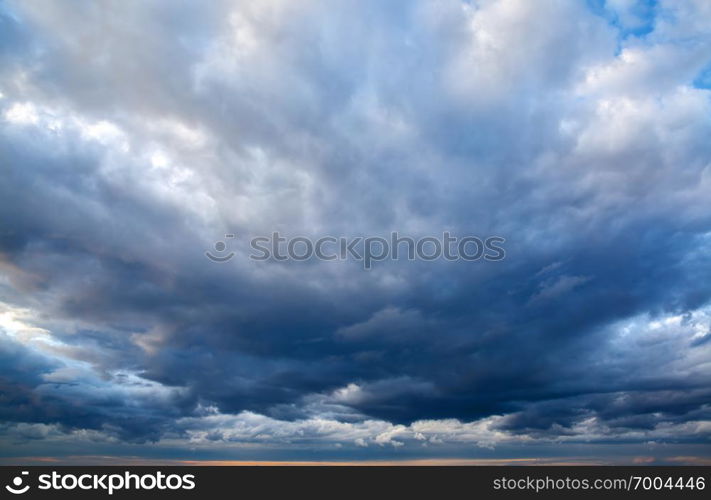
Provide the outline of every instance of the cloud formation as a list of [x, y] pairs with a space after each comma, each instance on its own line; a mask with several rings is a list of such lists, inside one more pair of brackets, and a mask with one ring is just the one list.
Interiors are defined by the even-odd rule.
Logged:
[[[711, 224], [711, 84], [711, 11], [708, 2], [474, 0], [291, 2], [285, 0], [133, 4], [119, 2], [68, 9], [55, 2], [34, 0], [0, 5], [0, 369], [2, 438], [23, 453], [35, 443], [69, 442], [86, 451], [100, 445], [163, 446], [176, 456], [193, 446], [254, 446], [297, 454], [337, 446], [373, 457], [385, 449], [492, 449], [589, 443], [708, 445], [711, 434], [711, 288], [708, 277]], [[383, 261], [367, 272], [357, 262], [256, 262], [248, 259], [247, 237], [278, 232], [288, 235], [437, 235], [446, 230], [459, 235], [503, 235], [508, 256], [503, 262]], [[203, 255], [226, 233], [236, 233], [235, 258], [218, 266]]]

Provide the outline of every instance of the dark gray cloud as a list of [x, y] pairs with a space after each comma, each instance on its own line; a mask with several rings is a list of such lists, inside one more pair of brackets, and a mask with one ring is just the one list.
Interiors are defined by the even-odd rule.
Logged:
[[[153, 441], [178, 454], [189, 442], [217, 449], [235, 442], [278, 443], [287, 451], [340, 445], [357, 454], [392, 447], [523, 446], [529, 442], [709, 443], [709, 266], [711, 132], [709, 91], [692, 83], [710, 62], [711, 20], [705, 2], [660, 2], [653, 9], [623, 1], [594, 6], [576, 2], [306, 2], [272, 1], [140, 6], [115, 3], [70, 10], [50, 1], [11, 2], [0, 8], [0, 325], [3, 329], [2, 413], [7, 439], [89, 443], [86, 448]], [[279, 231], [287, 235], [386, 235], [395, 230], [408, 235], [503, 235], [508, 256], [503, 262], [380, 261], [368, 272], [357, 262], [255, 262], [248, 259], [247, 238]], [[237, 234], [234, 260], [218, 266], [202, 254], [228, 232]]]

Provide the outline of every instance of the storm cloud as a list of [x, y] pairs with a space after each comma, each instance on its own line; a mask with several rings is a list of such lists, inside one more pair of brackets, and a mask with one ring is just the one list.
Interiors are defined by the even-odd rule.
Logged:
[[[187, 457], [194, 447], [237, 455], [241, 446], [299, 459], [316, 450], [343, 449], [352, 456], [372, 458], [387, 453], [453, 455], [498, 450], [510, 456], [533, 444], [551, 455], [582, 443], [648, 446], [649, 442], [689, 446], [689, 454], [708, 455], [711, 432], [711, 39], [711, 5], [704, 1], [376, 1], [86, 2], [70, 8], [58, 2], [32, 0], [0, 4], [0, 406], [4, 454], [46, 453], [56, 441], [84, 454], [108, 445], [116, 453], [150, 454], [163, 447], [167, 455]], [[368, 270], [353, 261], [259, 262], [249, 259], [249, 238], [278, 232], [288, 235], [378, 236], [501, 235], [507, 255], [502, 262], [384, 260]], [[220, 265], [203, 254], [231, 232], [234, 258]]]

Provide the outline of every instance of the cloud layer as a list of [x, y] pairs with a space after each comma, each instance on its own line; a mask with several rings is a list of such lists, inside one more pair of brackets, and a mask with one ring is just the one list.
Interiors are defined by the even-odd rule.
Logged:
[[[708, 276], [711, 253], [711, 12], [708, 2], [562, 1], [306, 1], [269, 0], [201, 3], [154, 2], [148, 5], [119, 2], [68, 9], [49, 1], [9, 2], [0, 7], [0, 396], [3, 440], [14, 453], [41, 452], [55, 442], [70, 443], [83, 453], [101, 446], [162, 448], [182, 457], [192, 448], [280, 450], [291, 459], [340, 446], [353, 456], [376, 457], [395, 448], [415, 453], [519, 453], [528, 446], [573, 449], [582, 443], [648, 446], [650, 442], [708, 449], [711, 432], [711, 292]], [[247, 237], [279, 232], [288, 235], [440, 235], [446, 230], [458, 235], [503, 235], [508, 256], [503, 262], [376, 262], [369, 272], [356, 262], [256, 262], [248, 259]], [[211, 263], [203, 254], [227, 233], [236, 233], [235, 258], [224, 264]]]

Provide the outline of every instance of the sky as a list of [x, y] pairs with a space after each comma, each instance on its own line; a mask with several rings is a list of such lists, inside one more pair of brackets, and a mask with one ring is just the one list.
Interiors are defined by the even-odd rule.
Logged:
[[[711, 463], [711, 3], [706, 0], [406, 0], [291, 0], [75, 2], [0, 0], [0, 463], [81, 462], [277, 461], [281, 462], [462, 461], [469, 463]], [[415, 237], [451, 234], [504, 237], [506, 256], [503, 261], [385, 260], [368, 269], [353, 261], [253, 261], [247, 239], [277, 231], [284, 235], [383, 236], [395, 231]], [[234, 259], [216, 264], [204, 255], [228, 234]]]

